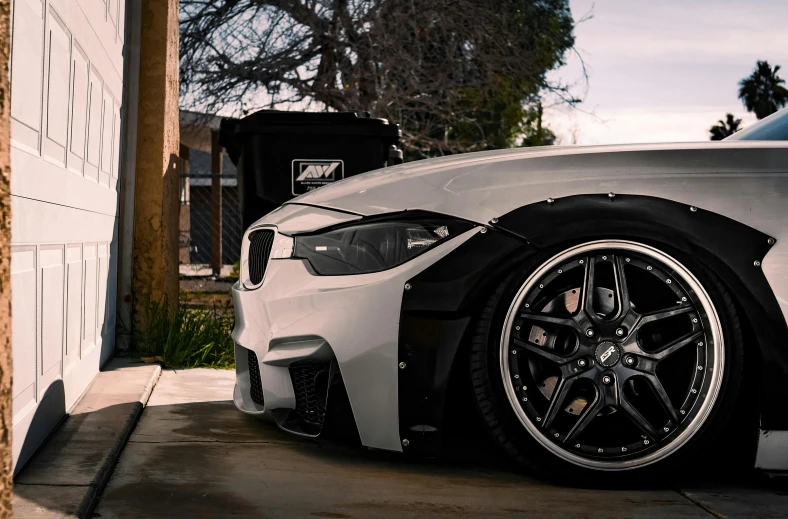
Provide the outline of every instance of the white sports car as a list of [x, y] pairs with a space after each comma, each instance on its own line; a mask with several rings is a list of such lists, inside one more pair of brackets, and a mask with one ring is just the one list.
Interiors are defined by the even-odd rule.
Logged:
[[467, 408], [466, 420], [481, 419], [510, 457], [545, 474], [566, 477], [648, 476], [752, 451], [749, 463], [770, 471], [788, 468], [788, 145], [788, 111], [782, 111], [723, 142], [622, 146], [530, 148], [468, 154], [415, 162], [356, 176], [296, 198], [250, 226], [243, 239], [240, 281], [233, 287], [237, 376], [234, 399], [240, 411], [272, 417], [281, 428], [301, 435], [318, 436], [333, 428], [349, 427], [366, 447], [396, 451], [435, 453], [447, 433], [445, 412], [450, 401]]

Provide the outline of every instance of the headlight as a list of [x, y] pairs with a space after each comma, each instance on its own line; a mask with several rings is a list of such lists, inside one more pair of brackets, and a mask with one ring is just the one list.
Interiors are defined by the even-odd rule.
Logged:
[[321, 275], [348, 275], [378, 272], [392, 268], [410, 260], [439, 243], [472, 228], [474, 224], [450, 219], [431, 219], [414, 222], [408, 221], [381, 221], [354, 225], [312, 235], [299, 235], [295, 237], [294, 257], [308, 260], [316, 272]]

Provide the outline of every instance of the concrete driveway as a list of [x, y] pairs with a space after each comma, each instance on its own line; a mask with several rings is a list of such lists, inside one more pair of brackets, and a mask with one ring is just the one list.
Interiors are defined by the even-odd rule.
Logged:
[[170, 517], [175, 518], [222, 517], [309, 518], [409, 518], [508, 517], [707, 518], [712, 517], [775, 518], [788, 516], [788, 492], [763, 487], [644, 491], [612, 491], [564, 488], [535, 481], [512, 469], [494, 454], [477, 456], [473, 460], [413, 461], [399, 455], [304, 441], [279, 431], [275, 426], [246, 416], [236, 410], [231, 401], [234, 372], [212, 370], [164, 371], [93, 516], [106, 518]]

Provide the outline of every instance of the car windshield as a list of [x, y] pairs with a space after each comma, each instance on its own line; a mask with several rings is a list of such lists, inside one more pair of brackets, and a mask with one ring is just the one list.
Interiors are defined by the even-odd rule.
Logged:
[[723, 140], [750, 140], [773, 141], [788, 140], [788, 108], [785, 108], [767, 117], [750, 127], [734, 134]]

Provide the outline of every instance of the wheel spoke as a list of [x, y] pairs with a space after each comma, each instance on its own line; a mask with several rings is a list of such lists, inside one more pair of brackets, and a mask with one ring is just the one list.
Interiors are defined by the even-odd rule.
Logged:
[[656, 431], [637, 409], [622, 395], [619, 401], [619, 409], [646, 435], [652, 440], [656, 435]]
[[673, 405], [662, 384], [656, 375], [646, 374], [644, 377], [649, 381], [651, 388], [663, 409], [674, 422], [678, 422], [678, 415]]
[[639, 328], [646, 324], [653, 322], [688, 313], [695, 309], [690, 305], [681, 305], [666, 309], [645, 314], [642, 315], [638, 324], [638, 328]]
[[676, 340], [666, 346], [653, 354], [642, 354], [645, 356], [658, 361], [665, 359], [689, 344], [693, 343], [698, 339], [703, 336], [703, 332], [694, 332], [684, 337]]
[[566, 317], [561, 317], [553, 315], [541, 313], [523, 312], [521, 314], [521, 318], [530, 322], [542, 324], [549, 324], [557, 326], [568, 327], [577, 330], [578, 326], [572, 318]]
[[593, 308], [593, 301], [595, 289], [595, 265], [596, 261], [594, 257], [586, 257], [586, 265], [582, 291], [582, 297], [580, 301], [580, 312], [585, 311], [590, 316], [594, 315]]
[[530, 353], [538, 356], [547, 361], [557, 364], [563, 364], [569, 361], [571, 359], [559, 356], [535, 344], [517, 339], [513, 339], [513, 343], [518, 347]]
[[618, 315], [625, 315], [630, 309], [630, 299], [628, 287], [624, 271], [625, 263], [623, 257], [617, 256], [613, 258], [614, 260], [614, 268], [616, 295], [618, 307]]
[[561, 379], [556, 386], [549, 404], [549, 406], [544, 418], [543, 427], [548, 428], [552, 423], [560, 411], [565, 400], [573, 384], [575, 379], [560, 378]]
[[583, 412], [579, 417], [576, 423], [572, 427], [566, 436], [563, 441], [566, 443], [572, 442], [583, 432], [599, 413], [604, 406], [604, 400], [598, 392], [594, 401], [589, 405], [587, 405]]

